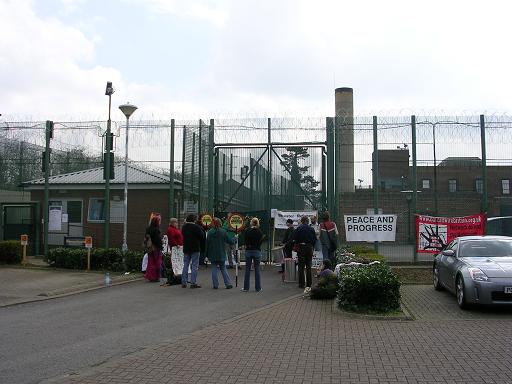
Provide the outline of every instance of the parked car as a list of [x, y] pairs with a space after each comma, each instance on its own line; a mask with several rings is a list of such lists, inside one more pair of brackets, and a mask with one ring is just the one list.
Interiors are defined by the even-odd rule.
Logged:
[[512, 237], [504, 236], [465, 236], [454, 239], [440, 254], [435, 255], [433, 267], [433, 283], [436, 290], [446, 289], [455, 294], [460, 308], [464, 309], [473, 304], [512, 305]]

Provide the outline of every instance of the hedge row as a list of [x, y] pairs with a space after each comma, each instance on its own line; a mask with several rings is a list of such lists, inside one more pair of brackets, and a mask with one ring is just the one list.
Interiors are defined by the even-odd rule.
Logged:
[[340, 308], [358, 312], [377, 312], [382, 313], [400, 309], [400, 282], [396, 276], [392, 273], [388, 265], [384, 263], [363, 267], [356, 267], [341, 269], [340, 274], [338, 294], [338, 304]]
[[7, 241], [0, 241], [0, 264], [17, 264], [21, 263], [21, 246], [19, 241], [15, 240], [11, 240]]
[[[128, 271], [140, 271], [143, 257], [143, 253], [135, 251], [128, 251], [123, 255], [122, 251], [116, 248], [96, 248], [91, 251], [91, 270]], [[56, 268], [83, 269], [87, 269], [87, 250], [82, 248], [55, 248], [49, 250], [48, 263]], [[123, 263], [124, 256], [124, 265]]]

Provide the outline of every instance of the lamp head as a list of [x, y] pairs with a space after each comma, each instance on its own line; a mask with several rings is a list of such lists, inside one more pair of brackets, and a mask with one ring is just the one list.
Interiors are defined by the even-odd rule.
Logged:
[[129, 118], [137, 108], [135, 105], [132, 105], [128, 103], [122, 105], [120, 105], [119, 108], [126, 117], [127, 118]]

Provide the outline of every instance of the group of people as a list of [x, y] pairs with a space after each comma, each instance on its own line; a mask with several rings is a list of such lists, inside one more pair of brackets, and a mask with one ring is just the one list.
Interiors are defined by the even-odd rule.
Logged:
[[[233, 288], [226, 266], [228, 260], [227, 253], [231, 253], [233, 246], [238, 242], [238, 234], [231, 235], [220, 219], [215, 217], [209, 230], [205, 231], [201, 225], [197, 223], [197, 216], [190, 213], [180, 231], [177, 219], [171, 218], [167, 229], [168, 247], [183, 247], [183, 268], [181, 272], [181, 287], [201, 288], [197, 281], [198, 271], [201, 255], [207, 257], [211, 264], [212, 289], [219, 289], [218, 273], [220, 270], [226, 290]], [[316, 216], [311, 219], [306, 216], [301, 218], [300, 225], [294, 228], [293, 220], [287, 219], [287, 228], [282, 241], [284, 245], [283, 250], [285, 258], [291, 258], [294, 250], [297, 254], [297, 260], [299, 288], [312, 287], [312, 263], [314, 250], [321, 251], [324, 261], [321, 267], [321, 271], [330, 269], [336, 263], [335, 252], [337, 245], [338, 231], [335, 223], [330, 220], [329, 212], [324, 212], [321, 223], [317, 225]], [[148, 257], [145, 278], [150, 281], [159, 281], [163, 270], [167, 270], [167, 285], [175, 278], [172, 268], [166, 268], [163, 264], [163, 245], [160, 227], [160, 216], [156, 215], [151, 218], [150, 224], [146, 230], [144, 243]], [[245, 251], [245, 267], [243, 292], [249, 292], [250, 286], [251, 271], [254, 267], [255, 283], [255, 291], [262, 292], [260, 264], [261, 260], [261, 245], [264, 238], [258, 218], [252, 218], [249, 227], [244, 231]], [[284, 272], [284, 263], [280, 272]], [[230, 257], [229, 262], [234, 262]]]
[[[197, 282], [198, 271], [201, 255], [207, 257], [211, 264], [212, 289], [219, 289], [218, 272], [220, 270], [226, 290], [233, 288], [226, 266], [227, 257], [226, 247], [229, 253], [238, 240], [238, 235], [231, 236], [223, 226], [221, 219], [215, 217], [209, 230], [205, 231], [201, 225], [197, 223], [197, 215], [189, 214], [180, 231], [178, 227], [178, 220], [174, 218], [170, 219], [167, 231], [168, 247], [183, 247], [183, 268], [181, 272], [181, 287], [202, 288]], [[255, 291], [262, 292], [260, 271], [261, 253], [261, 246], [264, 236], [259, 227], [259, 221], [256, 217], [250, 220], [250, 227], [245, 230], [245, 254], [246, 266], [245, 270], [243, 292], [248, 292], [250, 287], [251, 267], [254, 263], [255, 279]], [[159, 281], [163, 270], [163, 245], [160, 227], [160, 216], [156, 215], [151, 218], [150, 223], [145, 233], [144, 244], [147, 254], [147, 264], [144, 277], [149, 281]], [[166, 269], [168, 285], [174, 277], [172, 267]], [[189, 278], [189, 267], [191, 273]]]
[[[335, 253], [338, 241], [338, 231], [335, 222], [331, 221], [329, 212], [325, 211], [322, 217], [322, 223], [318, 224], [315, 216], [310, 219], [308, 216], [302, 216], [299, 227], [295, 228], [292, 218], [287, 220], [287, 228], [282, 239], [284, 258], [291, 258], [294, 250], [297, 254], [297, 262], [299, 285], [300, 288], [311, 287], [312, 283], [312, 262], [314, 250], [321, 251], [324, 262], [321, 268], [327, 269], [336, 263]], [[280, 273], [284, 273], [284, 264], [283, 262]]]

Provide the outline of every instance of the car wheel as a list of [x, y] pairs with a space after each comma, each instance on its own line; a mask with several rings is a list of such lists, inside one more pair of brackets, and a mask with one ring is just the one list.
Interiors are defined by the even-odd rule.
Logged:
[[442, 290], [443, 288], [440, 282], [439, 275], [439, 268], [437, 264], [434, 264], [433, 273], [433, 281], [434, 289], [438, 291]]
[[457, 302], [460, 308], [463, 309], [467, 309], [468, 305], [466, 300], [464, 284], [464, 280], [462, 276], [458, 276], [457, 278], [456, 285], [456, 292]]

